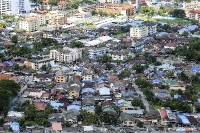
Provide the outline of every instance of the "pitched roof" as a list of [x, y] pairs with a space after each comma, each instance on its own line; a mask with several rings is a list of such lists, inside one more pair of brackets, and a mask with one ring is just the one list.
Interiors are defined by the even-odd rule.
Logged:
[[42, 102], [34, 102], [34, 104], [38, 110], [43, 111], [46, 109], [47, 104]]
[[164, 109], [160, 109], [159, 111], [162, 119], [168, 119], [168, 115], [166, 110]]
[[6, 74], [0, 74], [0, 81], [4, 80], [8, 80], [12, 77], [10, 75]]
[[62, 129], [62, 127], [61, 123], [52, 123], [52, 130], [57, 131], [61, 131]]
[[66, 2], [62, 0], [56, 4], [61, 5], [68, 4], [68, 2]]

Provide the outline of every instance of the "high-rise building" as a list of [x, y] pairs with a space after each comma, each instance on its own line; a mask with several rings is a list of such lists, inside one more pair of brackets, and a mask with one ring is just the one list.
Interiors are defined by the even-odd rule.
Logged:
[[28, 12], [30, 9], [30, 5], [29, 0], [0, 0], [0, 14], [18, 14], [23, 11], [24, 11]]

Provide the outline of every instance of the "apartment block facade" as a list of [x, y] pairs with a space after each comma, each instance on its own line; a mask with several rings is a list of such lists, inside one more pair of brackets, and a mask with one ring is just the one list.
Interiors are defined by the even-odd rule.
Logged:
[[19, 21], [19, 29], [31, 32], [36, 31], [38, 30], [40, 26], [39, 25], [38, 21], [36, 17], [31, 17], [27, 18], [23, 19], [25, 20]]
[[199, 22], [200, 22], [200, 10], [191, 10], [190, 12], [189, 10], [188, 17], [190, 19], [195, 20]]
[[112, 14], [116, 15], [121, 14], [124, 16], [128, 16], [127, 17], [134, 15], [136, 12], [136, 7], [134, 6], [129, 5], [125, 4], [116, 4], [107, 3], [103, 4], [97, 5], [96, 10], [97, 12], [101, 10], [102, 11], [107, 13], [108, 14]]
[[71, 63], [82, 57], [82, 50], [77, 48], [74, 49], [67, 47], [62, 48], [64, 49], [50, 50], [50, 58], [51, 58], [58, 62]]
[[149, 35], [155, 34], [157, 31], [157, 25], [156, 23], [148, 22], [143, 22], [145, 23], [135, 25], [135, 26], [130, 28], [130, 37], [137, 38], [139, 39], [145, 37]]

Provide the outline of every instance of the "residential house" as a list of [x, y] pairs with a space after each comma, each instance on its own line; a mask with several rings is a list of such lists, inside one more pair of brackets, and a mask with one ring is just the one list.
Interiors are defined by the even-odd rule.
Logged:
[[97, 88], [97, 90], [100, 96], [110, 96], [111, 94], [110, 88], [106, 87], [99, 87], [101, 88]]
[[122, 125], [130, 127], [128, 126], [132, 126], [131, 127], [136, 125], [136, 120], [132, 115], [125, 113], [121, 113], [120, 116], [121, 122], [122, 120]]
[[95, 104], [95, 99], [94, 101], [93, 97], [87, 97], [82, 100], [82, 105], [87, 106], [94, 106]]
[[54, 77], [54, 75], [50, 74], [42, 74], [36, 73], [38, 74], [34, 74], [33, 77], [33, 82], [52, 82]]
[[39, 70], [43, 65], [46, 65], [48, 67], [49, 66], [53, 66], [54, 64], [54, 60], [52, 59], [42, 59], [40, 60], [33, 60], [29, 61], [31, 62], [31, 68], [35, 70]]
[[101, 103], [102, 107], [102, 109], [109, 108], [114, 108], [115, 106], [115, 104], [111, 101], [105, 101]]
[[66, 73], [65, 72], [60, 70], [61, 71], [57, 71], [55, 77], [56, 75], [55, 79], [56, 77], [56, 83], [65, 82], [66, 82]]
[[79, 111], [75, 109], [70, 109], [72, 110], [68, 110], [66, 114], [64, 114], [63, 118], [65, 118], [63, 119], [71, 124], [77, 124], [78, 122], [78, 115], [80, 115], [80, 112]]
[[61, 122], [59, 123], [52, 123], [52, 131], [54, 131], [59, 132], [57, 131], [61, 132], [62, 130], [62, 126]]
[[123, 110], [124, 113], [127, 113], [137, 118], [139, 118], [143, 117], [144, 111], [143, 109], [138, 109], [136, 110]]
[[164, 109], [158, 109], [159, 112], [161, 117], [161, 122], [160, 120], [161, 124], [162, 125], [168, 125], [169, 120], [167, 119], [169, 119], [167, 111]]
[[146, 114], [145, 114], [143, 118], [145, 123], [156, 124], [156, 125], [160, 123], [161, 118], [160, 114], [158, 110], [151, 110]]
[[93, 71], [92, 71], [89, 69], [84, 69], [83, 71], [82, 78], [82, 82], [86, 82], [91, 81], [89, 82], [93, 81]]
[[41, 111], [45, 111], [45, 110], [47, 106], [47, 104], [43, 102], [34, 102], [34, 104], [37, 110]]
[[128, 59], [129, 55], [129, 53], [125, 51], [111, 51], [113, 52], [109, 52], [107, 55], [111, 57], [113, 61], [114, 60], [117, 61], [117, 60], [120, 61], [126, 61]]
[[61, 1], [57, 3], [58, 7], [58, 8], [64, 10], [62, 9], [67, 9], [68, 7], [68, 2], [67, 2], [63, 0], [61, 0]]
[[62, 122], [62, 114], [60, 113], [52, 113], [54, 114], [49, 114], [48, 117], [48, 122], [50, 123], [59, 122], [57, 123]]
[[69, 96], [74, 99], [75, 98], [79, 98], [80, 94], [81, 87], [79, 85], [75, 84], [73, 86], [72, 84], [69, 88]]
[[168, 43], [164, 45], [165, 50], [166, 49], [170, 49], [175, 50], [177, 47], [177, 43]]

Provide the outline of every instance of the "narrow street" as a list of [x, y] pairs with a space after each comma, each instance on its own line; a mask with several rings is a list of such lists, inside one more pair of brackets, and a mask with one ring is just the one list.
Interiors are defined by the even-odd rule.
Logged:
[[150, 106], [147, 100], [146, 101], [144, 94], [143, 96], [143, 92], [141, 92], [137, 85], [134, 83], [134, 82], [133, 80], [132, 85], [135, 89], [136, 92], [141, 95], [141, 99], [143, 103], [146, 108], [146, 111], [149, 112], [150, 108]]
[[10, 109], [11, 111], [12, 104], [13, 104], [17, 101], [19, 97], [17, 96], [21, 96], [23, 92], [27, 87], [27, 83], [28, 84], [32, 83], [33, 77], [34, 76], [29, 76], [26, 78], [25, 76], [26, 79], [25, 80], [27, 81], [25, 85], [22, 87], [21, 88], [19, 92], [18, 91], [18, 95], [13, 98], [10, 103]]

